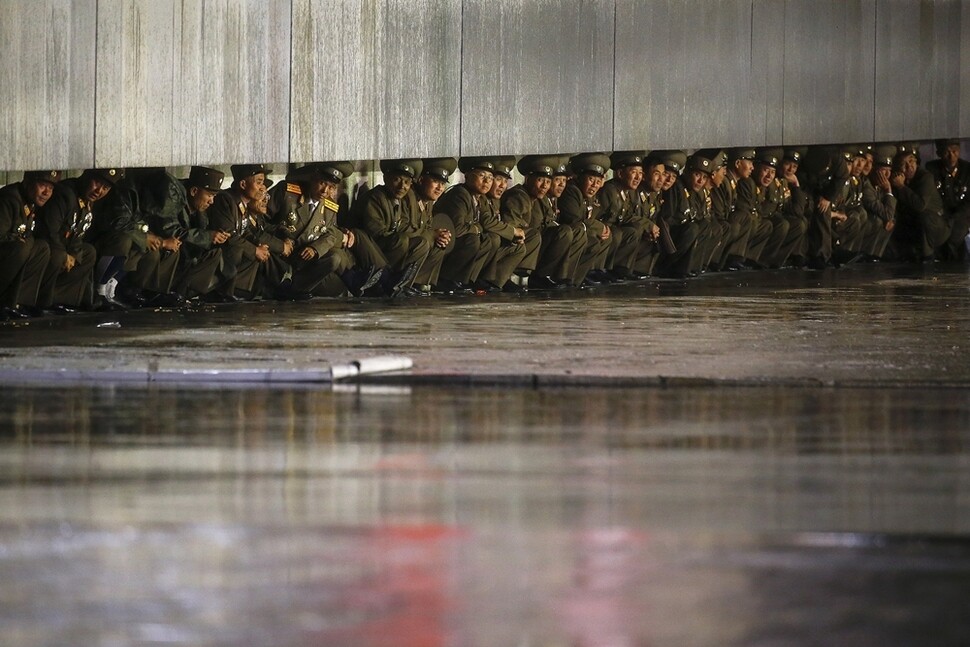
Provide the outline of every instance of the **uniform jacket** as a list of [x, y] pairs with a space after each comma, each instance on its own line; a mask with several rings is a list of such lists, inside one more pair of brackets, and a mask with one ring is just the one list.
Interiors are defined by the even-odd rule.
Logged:
[[0, 189], [0, 242], [15, 241], [32, 237], [36, 226], [36, 212], [33, 205], [27, 204], [22, 182], [16, 182]]
[[55, 183], [52, 196], [44, 206], [38, 210], [36, 236], [48, 240], [52, 249], [59, 249], [71, 254], [79, 252], [83, 242], [83, 237], [93, 222], [92, 206], [79, 196], [81, 190], [79, 177]]

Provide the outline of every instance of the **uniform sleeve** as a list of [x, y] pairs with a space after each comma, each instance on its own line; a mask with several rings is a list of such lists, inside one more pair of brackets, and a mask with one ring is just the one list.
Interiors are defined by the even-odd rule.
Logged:
[[459, 185], [445, 193], [434, 205], [433, 214], [442, 213], [450, 218], [454, 226], [454, 238], [473, 233], [479, 233], [476, 229], [477, 225], [473, 216], [475, 208], [471, 194]]

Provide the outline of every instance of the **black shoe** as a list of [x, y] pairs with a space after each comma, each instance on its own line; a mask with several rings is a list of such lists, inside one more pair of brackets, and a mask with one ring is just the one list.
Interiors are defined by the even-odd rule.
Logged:
[[503, 286], [501, 290], [503, 292], [520, 294], [526, 292], [526, 288], [523, 287], [509, 280]]
[[433, 292], [441, 294], [457, 294], [468, 293], [472, 291], [470, 287], [461, 282], [448, 279], [441, 279], [433, 288]]
[[416, 275], [419, 269], [419, 263], [413, 262], [404, 268], [399, 275], [393, 278], [393, 283], [388, 291], [388, 296], [395, 298], [399, 296], [413, 284]]
[[529, 288], [535, 290], [556, 289], [562, 286], [556, 281], [548, 276], [544, 276], [532, 275], [529, 280]]
[[145, 305], [148, 307], [163, 307], [172, 308], [184, 306], [186, 303], [186, 299], [177, 293], [172, 292], [168, 293], [158, 293], [152, 296], [145, 301]]
[[406, 292], [406, 296], [413, 297], [426, 297], [431, 295], [432, 289], [430, 285], [419, 285], [415, 284], [410, 287]]
[[22, 320], [31, 318], [31, 315], [25, 311], [19, 306], [8, 306], [1, 309], [0, 312], [0, 316], [6, 320]]
[[62, 304], [55, 304], [48, 309], [55, 314], [60, 315], [64, 315], [73, 314], [77, 312], [77, 308], [69, 306]]
[[360, 287], [351, 292], [356, 296], [363, 296], [365, 292], [369, 290], [379, 283], [386, 268], [372, 267]]

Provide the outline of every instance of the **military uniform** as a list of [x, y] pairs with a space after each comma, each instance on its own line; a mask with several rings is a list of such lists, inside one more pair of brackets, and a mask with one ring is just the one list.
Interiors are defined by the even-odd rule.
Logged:
[[[759, 267], [762, 255], [772, 244], [772, 224], [762, 219], [758, 207], [759, 199], [754, 180], [750, 177], [740, 177], [732, 166], [729, 170], [726, 182], [734, 196], [734, 208], [732, 212], [732, 220], [739, 222], [742, 228], [747, 231], [747, 243], [744, 253], [744, 258], [747, 264]], [[729, 159], [732, 163], [742, 159], [754, 161], [756, 150], [748, 148], [736, 148], [730, 152]]]
[[[479, 197], [481, 208], [481, 223], [486, 235], [492, 239], [492, 245], [495, 251], [482, 269], [479, 283], [476, 287], [487, 290], [500, 289], [511, 291], [520, 291], [518, 284], [510, 283], [511, 276], [517, 269], [526, 274], [534, 268], [539, 242], [537, 238], [528, 239], [528, 228], [532, 210], [527, 214], [517, 211], [503, 211], [501, 200], [486, 194]], [[511, 180], [516, 161], [514, 157], [501, 157], [493, 159], [494, 170], [492, 174]], [[516, 232], [517, 227], [527, 235], [520, 238]]]
[[[792, 197], [792, 192], [786, 180], [776, 175], [767, 186], [755, 186], [758, 203], [758, 211], [762, 220], [772, 223], [772, 233], [761, 261], [768, 267], [779, 268], [786, 264], [793, 252], [801, 249], [808, 229], [808, 225], [802, 214], [797, 213]], [[777, 171], [784, 152], [777, 149], [764, 149], [758, 152], [757, 161], [759, 166], [773, 168]]]
[[571, 280], [574, 285], [581, 285], [584, 281], [592, 282], [590, 274], [593, 270], [605, 270], [607, 258], [612, 244], [609, 236], [603, 236], [610, 227], [599, 219], [602, 206], [596, 196], [587, 197], [577, 184], [581, 176], [591, 174], [603, 178], [610, 167], [610, 160], [608, 156], [597, 153], [587, 153], [573, 156], [568, 163], [575, 176], [567, 185], [557, 202], [560, 222], [572, 228], [575, 236], [586, 236], [586, 247], [576, 266], [575, 272]]
[[951, 228], [944, 216], [943, 202], [932, 175], [924, 169], [917, 168], [914, 176], [901, 187], [894, 187], [894, 193], [897, 199], [897, 224], [893, 236], [893, 241], [903, 247], [903, 256], [915, 256], [919, 259], [926, 260], [933, 258], [939, 248], [946, 244], [950, 237]]
[[[601, 205], [600, 219], [609, 225], [614, 235], [607, 261], [607, 268], [620, 278], [640, 278], [634, 274], [638, 256], [644, 254], [655, 256], [659, 254], [659, 247], [647, 234], [652, 231], [655, 223], [643, 214], [643, 195], [639, 190], [639, 186], [634, 189], [628, 188], [618, 177], [614, 177], [601, 188], [597, 196]], [[611, 158], [611, 165], [615, 172], [621, 168], [639, 166], [642, 170], [646, 155], [645, 151], [615, 152]]]
[[36, 206], [29, 200], [26, 184], [33, 181], [56, 183], [60, 178], [59, 171], [36, 171], [25, 174], [24, 181], [8, 185], [0, 190], [0, 304], [4, 317], [13, 318], [36, 314], [43, 299], [52, 292], [57, 273], [50, 263], [51, 252], [48, 242], [34, 237], [37, 214]]
[[702, 252], [706, 239], [702, 237], [703, 227], [695, 221], [696, 217], [690, 201], [691, 193], [682, 183], [680, 176], [686, 165], [687, 155], [681, 151], [663, 151], [652, 153], [662, 161], [668, 172], [676, 176], [674, 184], [662, 192], [662, 202], [660, 215], [669, 229], [675, 249], [672, 253], [666, 253], [660, 258], [658, 271], [661, 275], [679, 278], [686, 277], [697, 271], [702, 261]]
[[86, 308], [93, 305], [93, 274], [98, 255], [93, 245], [84, 242], [84, 237], [93, 222], [93, 203], [88, 202], [87, 194], [93, 177], [112, 187], [122, 177], [121, 169], [89, 169], [79, 178], [68, 179], [58, 183], [50, 200], [39, 211], [37, 235], [47, 240], [51, 248], [51, 264], [63, 268], [68, 254], [76, 260], [72, 270], [58, 274], [52, 302], [73, 307], [82, 306]]
[[[359, 202], [357, 223], [372, 239], [381, 250], [386, 258], [390, 268], [399, 272], [407, 270], [413, 273], [415, 281], [422, 284], [436, 282], [443, 256], [440, 251], [435, 251], [430, 264], [428, 260], [434, 247], [434, 238], [432, 230], [422, 220], [424, 205], [419, 206], [416, 196], [411, 190], [401, 198], [395, 198], [386, 185], [380, 185], [371, 190], [363, 202]], [[398, 174], [413, 179], [421, 174], [423, 167], [421, 160], [398, 159], [381, 161], [381, 170], [385, 175]]]
[[[891, 189], [887, 191], [873, 183], [869, 177], [862, 177], [862, 204], [868, 215], [872, 227], [868, 243], [863, 251], [866, 255], [875, 258], [883, 258], [886, 254], [886, 250], [895, 226], [896, 199]], [[891, 168], [893, 158], [895, 151], [895, 146], [876, 146], [873, 151], [873, 159], [875, 167]]]
[[252, 298], [258, 294], [257, 281], [267, 270], [267, 265], [260, 263], [255, 254], [258, 246], [257, 217], [248, 209], [248, 201], [240, 188], [240, 181], [254, 182], [258, 175], [266, 176], [272, 170], [257, 164], [230, 166], [234, 182], [229, 188], [217, 194], [207, 212], [208, 228], [210, 232], [227, 232], [231, 238], [216, 246], [222, 250], [222, 264], [219, 270], [220, 284], [219, 294], [223, 299], [232, 301], [238, 298]]
[[[453, 247], [443, 262], [441, 270], [441, 278], [446, 281], [446, 289], [468, 290], [471, 284], [477, 281], [485, 266], [491, 259], [496, 250], [496, 237], [488, 236], [482, 222], [482, 204], [479, 196], [472, 191], [465, 183], [449, 188], [434, 205], [433, 213], [448, 216], [453, 227]], [[464, 174], [478, 169], [493, 173], [495, 168], [493, 159], [480, 157], [459, 159], [459, 168]]]
[[184, 182], [164, 171], [144, 179], [139, 188], [140, 203], [150, 230], [163, 239], [176, 239], [182, 242], [179, 251], [168, 253], [178, 259], [173, 286], [176, 293], [186, 298], [193, 298], [206, 295], [218, 287], [217, 272], [222, 265], [223, 253], [221, 249], [214, 246], [205, 211], [197, 211], [192, 207], [188, 193], [191, 188], [215, 192], [220, 191], [224, 174], [214, 169], [196, 166], [191, 168], [189, 178]]
[[[944, 216], [950, 228], [950, 235], [939, 251], [945, 259], [964, 259], [967, 255], [966, 241], [970, 222], [970, 162], [959, 158], [952, 169], [947, 168], [942, 158], [928, 162], [925, 169], [932, 175], [943, 202]], [[938, 140], [937, 149], [940, 155], [950, 144], [960, 144], [959, 140]]]

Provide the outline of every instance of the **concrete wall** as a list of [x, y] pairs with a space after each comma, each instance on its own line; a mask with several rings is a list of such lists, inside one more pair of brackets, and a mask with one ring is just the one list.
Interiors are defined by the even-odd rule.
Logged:
[[276, 162], [408, 156], [552, 152], [745, 144], [797, 144], [970, 136], [970, 83], [963, 83], [961, 70], [970, 70], [970, 0], [2, 0], [0, 28], [0, 169], [209, 164], [250, 161]]

